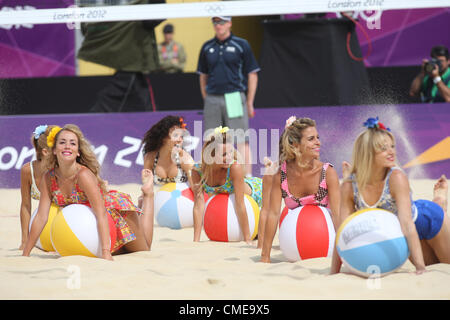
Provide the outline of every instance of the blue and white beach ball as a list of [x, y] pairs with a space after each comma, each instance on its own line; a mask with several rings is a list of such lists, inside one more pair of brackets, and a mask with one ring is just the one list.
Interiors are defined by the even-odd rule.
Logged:
[[179, 229], [189, 227], [193, 227], [193, 217], [194, 195], [192, 191], [186, 183], [168, 183], [164, 185], [156, 192], [154, 201], [155, 217], [156, 221], [159, 226], [166, 227], [173, 229]]
[[353, 273], [365, 277], [373, 276], [375, 274], [382, 276], [392, 272], [399, 268], [405, 263], [409, 256], [409, 251], [406, 239], [401, 230], [401, 227], [397, 216], [390, 212], [382, 209], [374, 208], [370, 208], [355, 212], [346, 219], [341, 225], [338, 230], [336, 238], [336, 245], [337, 251], [342, 260], [343, 264]]

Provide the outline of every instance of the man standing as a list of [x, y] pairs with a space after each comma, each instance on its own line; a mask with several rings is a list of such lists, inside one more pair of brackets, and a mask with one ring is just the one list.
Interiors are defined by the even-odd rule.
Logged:
[[178, 73], [183, 72], [184, 67], [186, 60], [186, 56], [184, 48], [181, 43], [177, 42], [173, 39], [174, 35], [174, 28], [172, 24], [166, 24], [163, 29], [164, 41], [158, 45], [159, 62], [160, 62], [161, 71], [167, 73]]
[[204, 43], [200, 52], [197, 71], [199, 75], [201, 93], [204, 100], [204, 130], [215, 128], [219, 126], [226, 126], [235, 131], [238, 151], [245, 157], [245, 175], [251, 175], [251, 163], [248, 136], [244, 134], [249, 128], [249, 117], [252, 118], [255, 114], [253, 105], [258, 81], [257, 73], [260, 69], [255, 59], [250, 46], [246, 40], [236, 36], [231, 31], [232, 24], [231, 17], [223, 16], [217, 16], [212, 18], [215, 33], [215, 37]]

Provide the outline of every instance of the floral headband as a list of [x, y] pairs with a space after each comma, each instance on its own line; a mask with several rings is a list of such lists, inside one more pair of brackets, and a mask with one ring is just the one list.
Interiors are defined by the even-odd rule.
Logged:
[[216, 127], [214, 130], [214, 133], [217, 134], [221, 134], [225, 133], [229, 131], [229, 128], [227, 127], [218, 126], [220, 127]]
[[289, 117], [286, 121], [285, 125], [285, 129], [291, 125], [292, 125], [292, 124], [297, 118], [296, 116], [293, 116]]
[[55, 138], [58, 133], [62, 130], [62, 128], [58, 126], [54, 126], [56, 127], [53, 127], [47, 137], [47, 146], [51, 148], [53, 148], [55, 142]]
[[40, 135], [44, 133], [45, 133], [46, 129], [47, 131], [48, 125], [40, 125], [36, 127], [33, 133], [34, 134], [34, 138], [35, 140], [39, 139]]
[[182, 129], [185, 129], [187, 125], [184, 121], [183, 117], [181, 117], [179, 118], [180, 126]]
[[374, 128], [384, 130], [391, 132], [390, 128], [387, 128], [383, 123], [379, 122], [379, 118], [378, 116], [375, 118], [369, 118], [365, 121], [363, 125], [369, 129], [370, 128]]

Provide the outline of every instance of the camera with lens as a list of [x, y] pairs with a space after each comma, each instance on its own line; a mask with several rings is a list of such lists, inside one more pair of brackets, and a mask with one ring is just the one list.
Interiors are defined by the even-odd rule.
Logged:
[[431, 60], [427, 62], [424, 66], [424, 69], [427, 74], [431, 74], [432, 72], [435, 68], [435, 66], [438, 66], [440, 73], [442, 70], [442, 64], [440, 60], [435, 58], [432, 58]]

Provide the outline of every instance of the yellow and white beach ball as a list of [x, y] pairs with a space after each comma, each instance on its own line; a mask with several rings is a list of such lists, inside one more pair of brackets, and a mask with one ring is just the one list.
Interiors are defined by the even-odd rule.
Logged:
[[[102, 249], [97, 227], [97, 219], [91, 208], [87, 206], [79, 204], [73, 204], [63, 208], [60, 213], [55, 218], [51, 230], [51, 240], [56, 252], [62, 256], [80, 255], [92, 257], [102, 257]], [[115, 229], [111, 228], [112, 217], [108, 214], [110, 233], [111, 240], [115, 241]]]
[[[55, 217], [58, 213], [60, 210], [59, 206], [52, 204], [50, 208], [47, 222], [38, 239], [35, 245], [35, 247], [48, 252], [54, 252], [55, 250], [52, 244], [50, 235], [51, 229], [52, 224]], [[29, 232], [31, 229], [31, 227], [34, 220], [36, 216], [37, 212], [38, 209], [35, 209], [31, 217], [29, 227]]]
[[[210, 240], [227, 242], [244, 240], [243, 234], [239, 225], [235, 209], [235, 194], [224, 194], [217, 194], [209, 198], [205, 206], [204, 219], [204, 229], [207, 236]], [[257, 236], [260, 210], [257, 204], [253, 198], [246, 194], [244, 196], [244, 204], [246, 209], [250, 231], [251, 239], [253, 239]]]
[[345, 219], [339, 228], [336, 237], [336, 245], [337, 251], [344, 265], [349, 268], [351, 272], [364, 277], [368, 277], [374, 274], [382, 276], [392, 272], [399, 268], [405, 263], [409, 256], [409, 251], [406, 239], [402, 232], [399, 220], [396, 215], [388, 211], [381, 209], [376, 208], [372, 209], [365, 209], [354, 213]]

